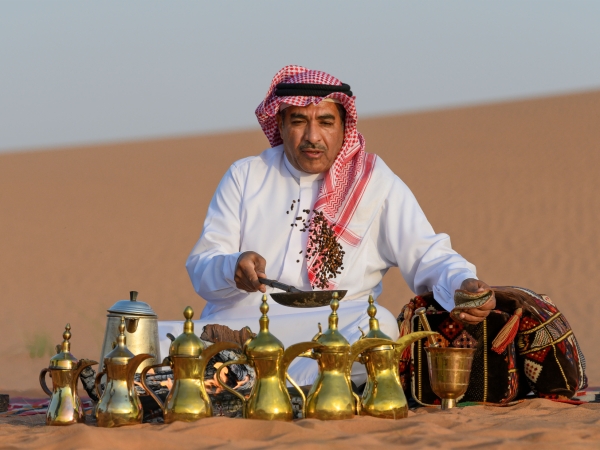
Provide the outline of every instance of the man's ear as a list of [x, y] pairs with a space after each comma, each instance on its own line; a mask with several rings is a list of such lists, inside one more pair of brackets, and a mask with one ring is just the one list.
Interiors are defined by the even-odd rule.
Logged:
[[281, 112], [278, 112], [276, 116], [277, 123], [279, 134], [282, 135], [283, 127], [283, 118]]

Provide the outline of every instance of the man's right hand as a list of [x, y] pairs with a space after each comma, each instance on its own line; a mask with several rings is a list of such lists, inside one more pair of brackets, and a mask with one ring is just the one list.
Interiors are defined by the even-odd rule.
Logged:
[[248, 251], [241, 254], [238, 259], [235, 272], [234, 279], [237, 288], [249, 292], [253, 292], [260, 291], [264, 293], [266, 292], [266, 286], [262, 284], [258, 281], [258, 278], [266, 278], [265, 269], [266, 271], [266, 261], [262, 256], [257, 253], [252, 251]]

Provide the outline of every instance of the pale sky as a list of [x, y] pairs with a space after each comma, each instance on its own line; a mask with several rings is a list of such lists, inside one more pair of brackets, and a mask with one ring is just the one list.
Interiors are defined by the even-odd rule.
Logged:
[[480, 0], [426, 1], [215, 1], [109, 1], [55, 1], [0, 0], [0, 152], [60, 146], [257, 128], [254, 110], [265, 94], [273, 75], [286, 64], [298, 64], [332, 73], [353, 88], [360, 117], [600, 89], [600, 1], [484, 1]]

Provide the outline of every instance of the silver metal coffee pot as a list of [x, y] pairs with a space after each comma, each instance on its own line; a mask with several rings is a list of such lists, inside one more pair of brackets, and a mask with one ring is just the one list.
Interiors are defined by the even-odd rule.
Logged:
[[104, 361], [106, 355], [110, 353], [116, 345], [119, 334], [119, 326], [123, 317], [125, 321], [125, 334], [128, 349], [135, 355], [144, 354], [156, 355], [144, 361], [137, 368], [136, 373], [140, 373], [146, 366], [157, 364], [161, 362], [158, 332], [158, 316], [147, 303], [137, 300], [137, 291], [130, 291], [130, 300], [120, 300], [107, 310], [107, 322], [100, 360]]

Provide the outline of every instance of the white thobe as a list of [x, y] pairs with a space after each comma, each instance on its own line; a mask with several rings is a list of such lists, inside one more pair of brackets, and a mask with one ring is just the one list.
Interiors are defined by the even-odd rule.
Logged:
[[[208, 302], [196, 324], [197, 331], [206, 324], [219, 323], [238, 330], [247, 325], [257, 333], [262, 293], [248, 293], [235, 287], [234, 274], [238, 257], [245, 251], [254, 251], [265, 257], [267, 277], [310, 291], [305, 254], [308, 232], [303, 230], [302, 219], [308, 220], [309, 215], [303, 211], [313, 209], [324, 174], [308, 174], [294, 169], [284, 155], [283, 145], [266, 150], [258, 156], [243, 159], [233, 164], [222, 179], [210, 204], [202, 234], [187, 260], [186, 266], [195, 290]], [[475, 267], [453, 250], [448, 235], [435, 233], [408, 187], [378, 157], [373, 173], [349, 226], [350, 230], [363, 239], [356, 248], [341, 241], [344, 252], [344, 270], [335, 280], [336, 288], [348, 291], [339, 308], [339, 329], [351, 344], [361, 336], [358, 326], [368, 331], [367, 299], [371, 293], [376, 299], [382, 291], [382, 278], [390, 267], [398, 267], [411, 290], [418, 294], [432, 291], [436, 300], [449, 311], [454, 306], [453, 293], [466, 278], [476, 278]], [[287, 346], [310, 339], [316, 334], [318, 322], [326, 329], [331, 311], [329, 307], [306, 309], [286, 307], [269, 301], [270, 331]], [[299, 357], [290, 365], [289, 374], [301, 385], [311, 385], [317, 375], [317, 362]], [[381, 329], [393, 339], [399, 336], [397, 321], [390, 312], [379, 305], [377, 315]], [[176, 336], [182, 332], [182, 322], [159, 322], [159, 334], [164, 337], [168, 331]], [[356, 384], [362, 384], [367, 379], [363, 367], [355, 363], [351, 377]], [[169, 340], [161, 339], [161, 355], [168, 354]], [[279, 291], [267, 287], [267, 293]]]

